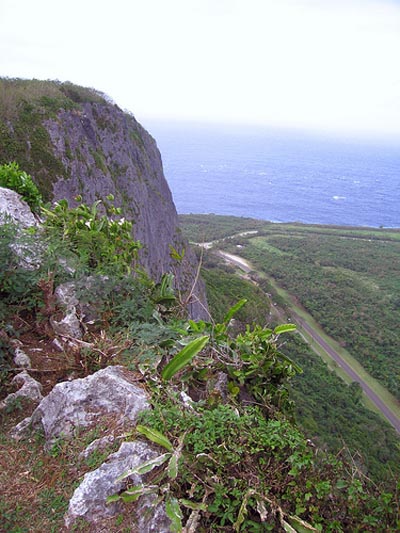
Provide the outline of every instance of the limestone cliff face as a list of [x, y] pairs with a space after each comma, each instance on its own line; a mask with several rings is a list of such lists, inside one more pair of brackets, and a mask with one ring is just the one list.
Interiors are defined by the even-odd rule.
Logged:
[[[81, 195], [84, 201], [89, 204], [110, 194], [114, 194], [116, 206], [122, 206], [124, 216], [134, 222], [134, 237], [142, 242], [143, 248], [140, 252], [140, 263], [154, 279], [158, 280], [162, 274], [177, 268], [177, 284], [185, 293], [189, 293], [196, 277], [197, 260], [180, 233], [176, 212], [171, 193], [163, 173], [161, 157], [155, 141], [135, 119], [95, 91], [56, 82], [45, 82], [14, 80], [0, 80], [0, 157], [2, 163], [15, 160], [32, 175], [47, 199], [52, 200], [67, 198], [73, 205], [75, 196]], [[200, 280], [195, 288], [191, 308], [192, 316], [204, 317], [205, 298], [203, 285]], [[179, 269], [170, 256], [170, 244], [179, 251], [185, 248], [185, 257]]]

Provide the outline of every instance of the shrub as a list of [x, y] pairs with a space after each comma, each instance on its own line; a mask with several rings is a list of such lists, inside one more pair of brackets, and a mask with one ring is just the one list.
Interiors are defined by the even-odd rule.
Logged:
[[[95, 273], [110, 273], [114, 275], [130, 273], [132, 265], [137, 257], [137, 252], [141, 247], [140, 242], [133, 239], [132, 234], [132, 223], [120, 217], [121, 212], [120, 208], [116, 208], [112, 205], [105, 204], [100, 200], [89, 206], [83, 203], [74, 208], [70, 207], [67, 200], [63, 199], [57, 202], [52, 209], [42, 209], [46, 216], [45, 225], [50, 235], [59, 237], [66, 244], [70, 251], [78, 256], [83, 268]], [[106, 199], [111, 202], [114, 196], [110, 195]], [[81, 196], [76, 199], [81, 202]]]
[[0, 186], [11, 189], [20, 194], [34, 212], [38, 212], [42, 203], [42, 198], [37, 187], [30, 176], [24, 171], [20, 170], [18, 163], [12, 161], [11, 163], [0, 165]]

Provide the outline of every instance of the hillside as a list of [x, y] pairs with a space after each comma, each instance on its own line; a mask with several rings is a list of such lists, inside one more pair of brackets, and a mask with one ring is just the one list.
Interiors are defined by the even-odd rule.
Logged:
[[[215, 243], [214, 248], [202, 252], [203, 276], [206, 282], [211, 312], [220, 317], [221, 302], [228, 306], [233, 303], [232, 288], [239, 284], [243, 293], [252, 292], [252, 305], [244, 308], [242, 318], [246, 322], [255, 321], [269, 324], [277, 319], [273, 302], [280, 307], [286, 317], [291, 315], [291, 299], [283, 299], [277, 287], [292, 283], [296, 276], [302, 275], [298, 288], [305, 294], [314, 293], [318, 289], [317, 280], [321, 279], [321, 294], [323, 290], [323, 279], [314, 273], [318, 268], [318, 262], [308, 260], [309, 250], [318, 251], [322, 272], [327, 261], [334, 262], [334, 251], [337, 260], [363, 266], [363, 281], [376, 275], [376, 248], [380, 242], [388, 258], [381, 254], [379, 265], [380, 285], [384, 287], [397, 281], [391, 272], [399, 262], [389, 259], [397, 254], [400, 233], [395, 230], [376, 230], [319, 226], [272, 224], [257, 220], [209, 215], [179, 215], [184, 232], [191, 241], [211, 241], [215, 239], [228, 239]], [[400, 456], [398, 446], [398, 436], [389, 425], [366, 405], [361, 389], [354, 383], [349, 387], [341, 378], [347, 378], [329, 358], [322, 359], [299, 337], [287, 341], [285, 348], [290, 357], [303, 368], [304, 372], [292, 381], [292, 391], [297, 419], [309, 437], [336, 453], [345, 448], [372, 477], [378, 480], [399, 474]], [[381, 317], [388, 315], [388, 310], [382, 307], [384, 292], [373, 303], [364, 281], [362, 294], [357, 296], [355, 283], [352, 294], [353, 302], [349, 305], [338, 282], [336, 291], [328, 283], [324, 297], [331, 304], [322, 324], [330, 323], [330, 331], [337, 327], [336, 320], [346, 325], [357, 344], [357, 334], [363, 326], [356, 315], [351, 321], [350, 313], [359, 308], [359, 299], [370, 299], [371, 331], [380, 323], [379, 339], [398, 339], [389, 322], [385, 325]], [[238, 272], [216, 255], [214, 251], [223, 248], [250, 259], [259, 271], [251, 277], [259, 282], [258, 289], [248, 280], [238, 277]], [[381, 370], [382, 374], [397, 363], [395, 358]], [[377, 341], [370, 333], [368, 337], [370, 344]], [[298, 305], [304, 302], [296, 292]], [[336, 276], [343, 276], [341, 268]], [[391, 298], [397, 298], [394, 289]], [[288, 249], [295, 251], [290, 256]], [[275, 242], [282, 244], [279, 249]], [[371, 290], [376, 290], [371, 282]], [[354, 270], [352, 278], [357, 277]]]
[[183, 260], [176, 268], [176, 281], [181, 291], [191, 295], [192, 316], [206, 317], [204, 291], [200, 280], [193, 288], [196, 277], [197, 262], [179, 231], [176, 211], [168, 185], [164, 177], [160, 155], [155, 141], [130, 113], [124, 112], [107, 97], [95, 90], [81, 87], [68, 83], [34, 80], [0, 79], [0, 163], [17, 162], [21, 168], [30, 174], [46, 202], [66, 198], [73, 206], [75, 197], [80, 196], [85, 203], [90, 204], [111, 194], [115, 199], [115, 206], [123, 209], [124, 216], [134, 223], [134, 235], [143, 245], [139, 259], [141, 266], [156, 279], [160, 279], [161, 275], [172, 268], [171, 246], [179, 252], [186, 250]]

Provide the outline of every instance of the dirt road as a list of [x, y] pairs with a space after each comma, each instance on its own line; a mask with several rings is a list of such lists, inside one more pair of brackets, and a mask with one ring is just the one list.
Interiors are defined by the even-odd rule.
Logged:
[[[396, 415], [351, 366], [344, 360], [342, 356], [329, 345], [308, 323], [292, 310], [289, 311], [294, 322], [301, 329], [307, 332], [318, 345], [342, 368], [353, 381], [359, 383], [367, 397], [371, 400], [400, 435], [400, 420]], [[220, 250], [217, 253], [227, 261], [239, 267], [247, 274], [254, 270], [250, 263], [239, 256], [227, 253]]]

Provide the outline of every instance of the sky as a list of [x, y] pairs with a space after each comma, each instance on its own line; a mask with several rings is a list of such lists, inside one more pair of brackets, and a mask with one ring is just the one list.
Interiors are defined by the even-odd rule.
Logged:
[[400, 138], [400, 1], [387, 0], [113, 0], [0, 0], [0, 76], [66, 80], [106, 92], [120, 107], [131, 111], [144, 126], [147, 120], [162, 119], [263, 125], [353, 134]]

